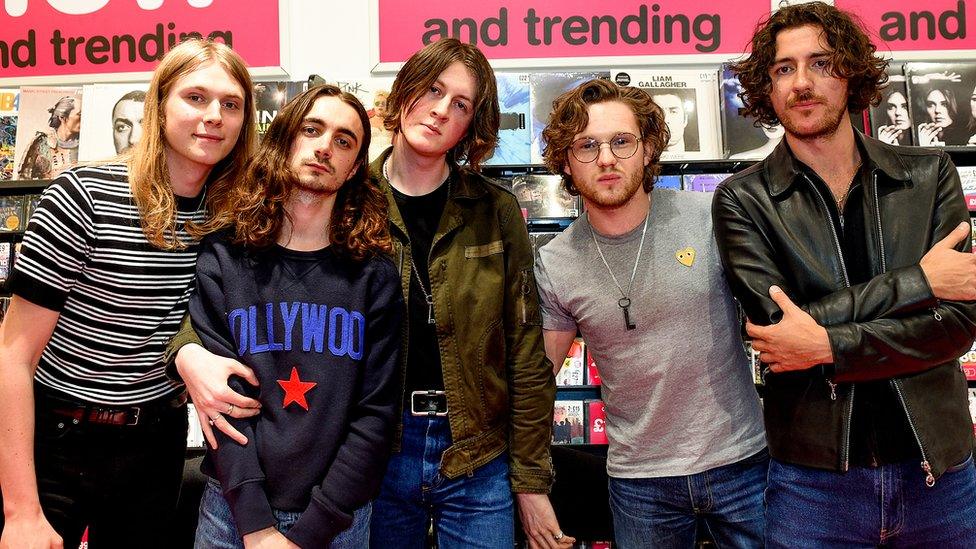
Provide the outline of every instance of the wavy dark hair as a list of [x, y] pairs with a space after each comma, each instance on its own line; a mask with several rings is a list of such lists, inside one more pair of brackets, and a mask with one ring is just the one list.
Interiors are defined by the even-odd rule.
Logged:
[[754, 117], [759, 124], [773, 125], [779, 123], [771, 102], [772, 81], [769, 72], [776, 59], [776, 38], [780, 31], [809, 25], [820, 28], [827, 44], [831, 49], [828, 71], [831, 76], [848, 80], [848, 95], [847, 111], [856, 113], [880, 102], [881, 88], [887, 81], [887, 61], [874, 55], [877, 49], [863, 29], [863, 25], [856, 16], [819, 1], [782, 7], [757, 25], [751, 44], [751, 53], [747, 58], [732, 65], [732, 69], [738, 76], [744, 92], [739, 94], [745, 106], [742, 115]]
[[387, 130], [399, 134], [401, 115], [413, 109], [423, 94], [427, 92], [443, 71], [456, 62], [462, 63], [476, 80], [477, 97], [473, 99], [473, 115], [467, 133], [448, 153], [447, 161], [454, 166], [465, 163], [473, 170], [478, 171], [483, 161], [489, 158], [497, 145], [500, 115], [496, 81], [491, 67], [485, 56], [477, 47], [452, 38], [442, 38], [426, 46], [411, 56], [399, 71], [388, 96], [384, 124]]
[[543, 156], [546, 167], [553, 173], [561, 174], [563, 186], [571, 194], [578, 196], [579, 192], [574, 184], [571, 176], [564, 171], [575, 135], [582, 131], [589, 123], [588, 105], [613, 101], [624, 103], [634, 112], [640, 128], [642, 141], [651, 147], [651, 162], [643, 169], [643, 187], [646, 192], [650, 192], [660, 171], [660, 156], [671, 137], [661, 109], [642, 88], [620, 86], [608, 80], [595, 79], [584, 83], [574, 89], [564, 93], [555, 99], [548, 123], [542, 134], [545, 145]]
[[382, 191], [370, 181], [367, 175], [370, 138], [368, 115], [364, 107], [355, 96], [332, 85], [322, 85], [310, 89], [291, 100], [273, 120], [255, 155], [248, 163], [241, 182], [227, 208], [213, 215], [225, 226], [233, 226], [235, 243], [257, 250], [268, 248], [275, 243], [288, 215], [284, 206], [296, 186], [295, 176], [289, 168], [291, 145], [298, 135], [305, 117], [317, 99], [324, 97], [337, 97], [356, 111], [362, 127], [362, 138], [357, 156], [357, 167], [354, 176], [344, 183], [337, 193], [329, 228], [329, 239], [332, 247], [341, 254], [356, 260], [361, 260], [378, 253], [392, 253], [392, 245], [388, 231], [387, 200]]

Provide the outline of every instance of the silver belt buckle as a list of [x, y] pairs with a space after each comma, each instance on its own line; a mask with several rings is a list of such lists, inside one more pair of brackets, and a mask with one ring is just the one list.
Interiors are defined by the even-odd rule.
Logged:
[[420, 390], [411, 392], [410, 407], [411, 415], [415, 416], [438, 417], [444, 417], [448, 415], [447, 406], [446, 392], [442, 390]]

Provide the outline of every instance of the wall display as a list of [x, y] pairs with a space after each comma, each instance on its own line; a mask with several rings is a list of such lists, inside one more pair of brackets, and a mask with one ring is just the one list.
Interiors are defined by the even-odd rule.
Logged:
[[660, 159], [665, 160], [712, 159], [722, 157], [720, 127], [718, 112], [719, 101], [717, 72], [712, 70], [646, 70], [642, 71], [613, 71], [611, 79], [620, 85], [638, 87], [648, 92], [654, 101], [664, 112], [665, 121], [670, 133], [670, 139]]
[[490, 165], [523, 165], [532, 163], [532, 140], [530, 75], [526, 73], [495, 73], [500, 107], [500, 126], [498, 134], [498, 144], [493, 155], [485, 164]]
[[566, 357], [560, 370], [555, 377], [555, 382], [557, 386], [579, 386], [584, 385], [585, 375], [585, 345], [582, 338], [576, 337], [571, 345]]
[[13, 195], [9, 196], [0, 196], [0, 232], [11, 232], [24, 230], [24, 215], [23, 211], [24, 205], [24, 197], [20, 195]]
[[82, 161], [96, 161], [105, 160], [127, 151], [142, 139], [142, 122], [145, 100], [148, 83], [134, 83], [132, 84], [96, 84], [84, 86], [85, 107], [82, 112], [82, 129], [78, 157]]
[[595, 444], [608, 445], [608, 440], [606, 430], [606, 414], [605, 405], [602, 400], [587, 400], [585, 403], [585, 412], [587, 429], [586, 438], [586, 443]]
[[254, 76], [284, 76], [283, 66], [287, 64], [287, 49], [282, 44], [286, 36], [287, 0], [249, 0], [245, 8], [235, 0], [52, 0], [43, 1], [6, 0], [0, 10], [0, 85], [16, 80], [17, 84], [84, 83], [115, 81], [148, 81], [155, 64], [175, 45], [189, 37], [211, 38], [231, 46], [246, 62]]
[[958, 172], [969, 211], [976, 211], [976, 166], [956, 166]]
[[599, 373], [595, 359], [587, 348], [587, 367], [586, 384], [589, 385], [598, 386], [602, 385], [602, 380]]
[[580, 197], [571, 195], [563, 188], [561, 176], [555, 175], [527, 174], [515, 176], [511, 182], [512, 190], [522, 209], [524, 217], [529, 220], [560, 218], [574, 218], [579, 216], [580, 208]]
[[888, 0], [881, 2], [874, 0], [834, 0], [833, 4], [838, 8], [858, 14], [868, 32], [874, 38], [880, 55], [902, 59], [972, 59], [976, 43], [976, 13], [972, 13], [973, 3], [965, 0]]
[[682, 179], [680, 175], [659, 175], [655, 182], [655, 187], [660, 188], [667, 188], [677, 190], [682, 190]]
[[914, 126], [909, 114], [908, 95], [905, 76], [903, 72], [904, 68], [902, 64], [890, 64], [888, 70], [888, 81], [883, 90], [881, 102], [877, 105], [868, 107], [868, 118], [871, 135], [876, 138], [886, 143], [894, 145], [914, 145]]
[[16, 179], [50, 179], [78, 161], [78, 151], [81, 125], [82, 101], [82, 89], [73, 87], [21, 87], [15, 150], [16, 164]]
[[542, 133], [548, 122], [553, 106], [553, 101], [562, 94], [575, 88], [579, 85], [587, 81], [598, 78], [606, 79], [610, 77], [609, 71], [601, 71], [597, 72], [551, 73], [533, 73], [530, 78], [532, 124], [532, 139], [531, 162], [538, 165], [543, 163], [542, 154], [544, 147], [542, 140]]
[[754, 118], [743, 116], [740, 112], [744, 105], [739, 95], [743, 90], [736, 76], [727, 65], [723, 67], [721, 85], [722, 129], [723, 141], [729, 158], [735, 160], [762, 160], [779, 144], [785, 134], [783, 127], [779, 124], [771, 126], [756, 126]]
[[922, 146], [959, 146], [976, 145], [976, 102], [967, 101], [976, 90], [976, 63], [909, 63], [905, 65], [910, 117], [914, 125], [916, 144]]
[[584, 402], [580, 400], [556, 400], [554, 404], [552, 444], [581, 444], [585, 442], [585, 429]]
[[17, 118], [19, 103], [19, 89], [0, 89], [0, 181], [13, 179], [15, 166], [15, 150]]
[[293, 82], [283, 81], [269, 81], [267, 82], [255, 82], [253, 86], [255, 110], [255, 122], [259, 140], [263, 138], [269, 126], [280, 110], [288, 101], [307, 89], [308, 85], [306, 81]]
[[369, 117], [371, 138], [368, 156], [370, 161], [374, 160], [392, 144], [392, 131], [386, 129], [383, 122], [386, 112], [387, 99], [393, 83], [394, 78], [371, 78], [367, 79], [344, 79], [330, 80], [329, 84], [334, 84], [342, 90], [353, 94], [360, 100], [366, 109]]

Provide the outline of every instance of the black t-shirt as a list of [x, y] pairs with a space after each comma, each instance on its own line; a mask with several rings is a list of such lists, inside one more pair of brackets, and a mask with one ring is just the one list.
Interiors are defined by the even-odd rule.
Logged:
[[[439, 349], [436, 334], [436, 327], [428, 322], [429, 308], [425, 295], [431, 292], [428, 262], [433, 239], [438, 227], [448, 196], [450, 181], [450, 175], [448, 181], [429, 194], [418, 196], [408, 196], [391, 187], [395, 202], [406, 227], [410, 242], [413, 270], [410, 274], [409, 296], [407, 306], [408, 332], [408, 345], [405, 387], [406, 402], [409, 406], [410, 392], [417, 390], [443, 390], [444, 386]], [[423, 284], [423, 289], [418, 283], [418, 275]]]
[[[855, 383], [854, 400], [850, 429], [849, 463], [854, 466], [875, 466], [920, 458], [920, 451], [913, 435], [904, 410], [893, 388], [888, 380]], [[873, 225], [866, 225], [866, 214], [873, 219], [874, 215], [866, 212], [864, 186], [870, 176], [870, 168], [862, 167], [854, 179], [842, 213], [835, 207], [831, 208], [831, 217], [839, 239], [850, 284], [854, 285], [866, 282], [873, 278], [865, 232], [874, 229]], [[827, 185], [812, 170], [806, 169], [808, 176], [818, 185], [825, 198], [832, 201], [832, 195]]]

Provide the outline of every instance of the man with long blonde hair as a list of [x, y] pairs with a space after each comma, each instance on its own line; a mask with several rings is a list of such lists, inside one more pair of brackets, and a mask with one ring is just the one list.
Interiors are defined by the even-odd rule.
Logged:
[[224, 44], [191, 40], [172, 49], [155, 70], [145, 104], [144, 139], [121, 162], [68, 169], [50, 184], [31, 219], [10, 284], [13, 297], [0, 331], [0, 486], [3, 492], [5, 521], [0, 548], [77, 546], [86, 527], [92, 547], [149, 547], [167, 545], [169, 521], [174, 515], [181, 485], [187, 424], [185, 388], [164, 376], [163, 352], [185, 313], [193, 280], [199, 238], [211, 225], [206, 212], [223, 201], [229, 187], [234, 185], [250, 152], [254, 133], [250, 78], [242, 59]]

